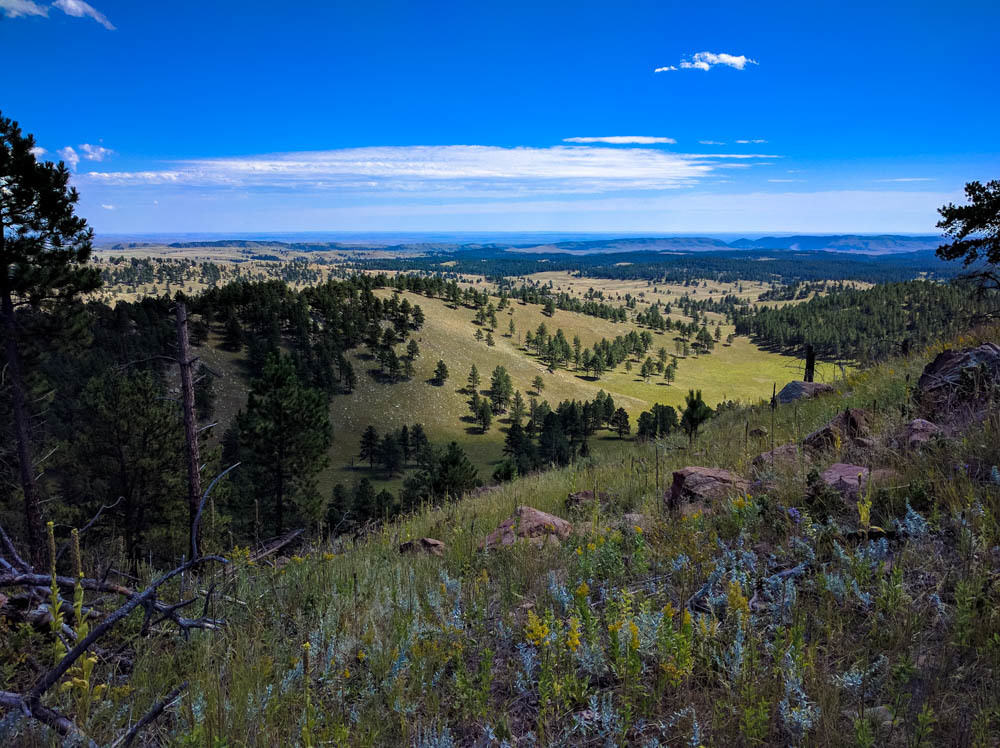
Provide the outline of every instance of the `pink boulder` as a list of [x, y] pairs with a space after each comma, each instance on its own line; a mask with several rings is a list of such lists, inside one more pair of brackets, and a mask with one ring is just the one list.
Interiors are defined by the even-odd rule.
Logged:
[[557, 542], [566, 539], [572, 532], [572, 525], [568, 521], [528, 506], [518, 506], [513, 515], [500, 524], [480, 545], [481, 550], [513, 545], [517, 540], [526, 540], [539, 548], [547, 542]]
[[732, 472], [721, 469], [692, 466], [674, 472], [672, 485], [666, 497], [668, 506], [675, 509], [683, 503], [698, 502], [708, 503], [746, 492], [748, 485], [746, 480]]

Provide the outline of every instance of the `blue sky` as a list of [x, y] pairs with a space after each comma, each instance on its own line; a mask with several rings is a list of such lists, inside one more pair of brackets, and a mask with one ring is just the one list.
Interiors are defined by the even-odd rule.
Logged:
[[47, 158], [67, 160], [81, 195], [81, 210], [100, 233], [336, 231], [562, 231], [642, 233], [932, 232], [939, 204], [959, 199], [966, 180], [1000, 178], [1000, 2], [795, 2], [791, 3], [557, 2], [142, 2], [118, 0], [0, 0], [0, 46], [7, 61], [0, 73], [0, 109], [35, 135]]

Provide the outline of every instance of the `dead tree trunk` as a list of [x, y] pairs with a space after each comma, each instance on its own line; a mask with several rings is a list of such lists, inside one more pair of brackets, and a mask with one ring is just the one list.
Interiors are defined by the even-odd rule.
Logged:
[[815, 374], [815, 351], [812, 344], [807, 344], [806, 348], [805, 371], [803, 381], [808, 382], [813, 382]]
[[24, 499], [26, 540], [32, 563], [38, 568], [47, 568], [47, 546], [45, 542], [40, 507], [40, 499], [31, 452], [29, 421], [20, 352], [17, 341], [17, 322], [12, 298], [9, 290], [4, 288], [2, 302], [2, 314], [5, 343], [6, 372], [11, 388], [11, 402], [13, 426], [17, 452], [20, 480]]
[[191, 532], [189, 558], [193, 560], [200, 558], [200, 538], [195, 524], [202, 495], [200, 479], [200, 460], [197, 424], [195, 414], [194, 389], [192, 370], [195, 360], [191, 358], [187, 322], [186, 304], [182, 301], [177, 303], [176, 314], [176, 324], [178, 343], [178, 353], [177, 362], [179, 367], [182, 396], [182, 404], [187, 456], [189, 521]]

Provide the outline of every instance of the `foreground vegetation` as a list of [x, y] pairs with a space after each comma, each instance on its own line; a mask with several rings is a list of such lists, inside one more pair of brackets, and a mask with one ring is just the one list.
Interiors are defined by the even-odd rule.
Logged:
[[[888, 435], [916, 410], [910, 385], [937, 348], [853, 375], [838, 392], [793, 406], [733, 411], [717, 416], [688, 450], [679, 442], [624, 447], [620, 454], [528, 477], [441, 508], [422, 509], [363, 539], [304, 545], [280, 563], [250, 562], [248, 548], [230, 551], [231, 571], [200, 579], [200, 585], [219, 584], [210, 613], [227, 621], [225, 628], [182, 640], [165, 631], [140, 639], [139, 618], [129, 619], [116, 636], [135, 661], [101, 655], [81, 687], [78, 681], [51, 700], [77, 717], [95, 741], [108, 739], [180, 681], [191, 684], [149, 736], [173, 745], [383, 744], [447, 745], [714, 744], [935, 745], [945, 743], [990, 745], [1000, 725], [998, 592], [993, 579], [1000, 526], [1000, 422], [995, 403], [983, 420], [915, 455], [894, 449], [884, 437], [865, 449], [864, 464], [894, 468], [892, 484], [863, 494], [857, 504], [832, 501], [811, 487], [811, 474], [849, 451], [847, 445], [762, 477], [761, 488], [684, 517], [667, 510], [661, 497], [671, 469], [701, 463], [749, 474], [751, 458], [766, 445], [746, 440], [749, 429], [765, 425], [777, 443], [796, 440], [847, 406], [872, 407], [876, 433]], [[574, 534], [562, 543], [478, 551], [484, 536], [522, 503], [573, 519]], [[23, 626], [3, 636], [7, 688], [32, 678], [26, 651], [45, 651], [47, 637]], [[6, 739], [27, 745], [47, 743], [45, 734], [13, 711], [1, 723]], [[427, 535], [446, 542], [443, 558], [402, 556], [398, 544]], [[564, 506], [567, 493], [583, 489], [609, 493], [610, 501], [575, 514]], [[124, 563], [84, 544], [84, 568]], [[953, 343], [968, 345], [998, 335], [989, 330]]]

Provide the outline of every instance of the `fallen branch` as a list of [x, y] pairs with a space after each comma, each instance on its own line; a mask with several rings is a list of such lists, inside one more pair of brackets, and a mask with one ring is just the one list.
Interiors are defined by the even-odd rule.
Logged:
[[36, 719], [64, 736], [73, 735], [86, 745], [97, 748], [97, 744], [82, 733], [73, 721], [67, 717], [54, 710], [39, 704], [32, 711], [26, 711], [24, 702], [20, 694], [6, 691], [0, 691], [0, 705], [12, 709], [16, 709], [28, 717]]
[[157, 719], [162, 713], [166, 709], [173, 704], [188, 687], [188, 682], [185, 682], [173, 690], [163, 699], [155, 704], [123, 737], [112, 744], [112, 748], [114, 748], [119, 745], [129, 746], [143, 729]]

